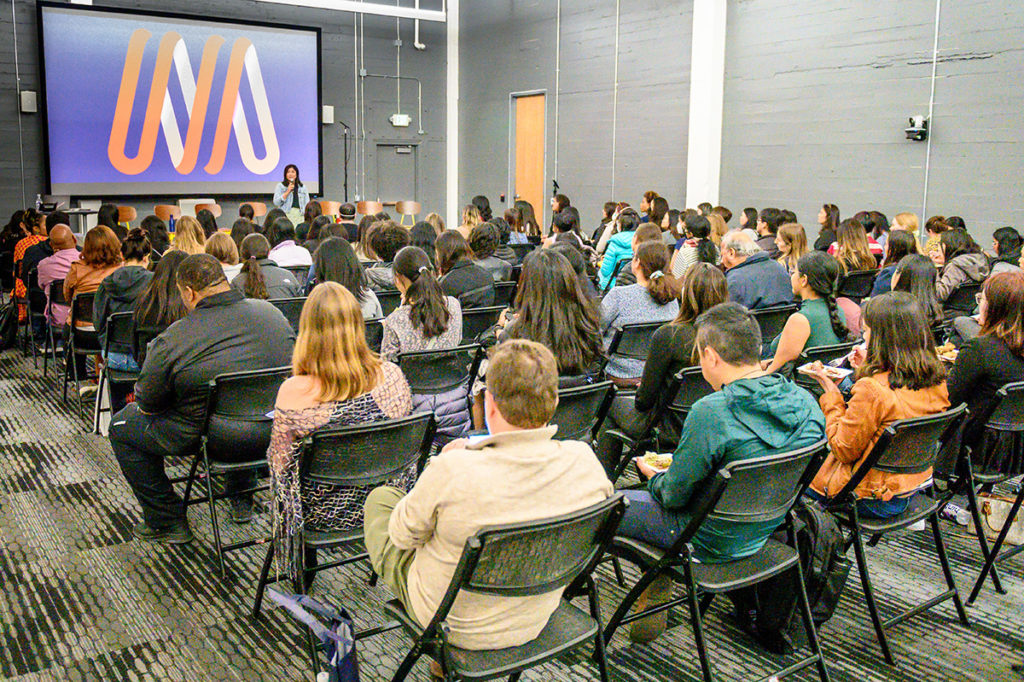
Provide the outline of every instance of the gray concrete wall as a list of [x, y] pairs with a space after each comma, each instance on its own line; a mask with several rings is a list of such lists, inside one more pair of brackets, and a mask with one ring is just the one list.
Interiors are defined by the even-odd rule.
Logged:
[[[441, 24], [421, 21], [421, 41], [428, 45], [425, 51], [413, 50], [413, 21], [401, 20], [401, 74], [421, 78], [423, 86], [424, 136], [417, 135], [416, 85], [408, 81], [402, 85], [402, 112], [413, 116], [410, 128], [394, 128], [387, 119], [396, 109], [395, 81], [366, 79], [366, 138], [365, 187], [368, 198], [375, 198], [377, 165], [374, 156], [377, 140], [418, 143], [418, 198], [426, 211], [444, 209], [445, 120], [445, 27]], [[322, 103], [335, 106], [336, 119], [355, 127], [353, 14], [294, 7], [247, 0], [215, 0], [174, 3], [173, 7], [159, 0], [104, 0], [103, 5], [179, 12], [206, 16], [320, 27], [322, 31]], [[0, 99], [0, 213], [4, 221], [13, 210], [23, 207], [18, 125], [18, 104], [15, 92], [13, 33], [9, 3], [0, 18], [0, 80], [5, 96]], [[15, 0], [19, 65], [23, 90], [40, 90], [35, 2]], [[387, 74], [395, 74], [395, 18], [366, 16], [363, 28], [366, 71]], [[41, 115], [22, 115], [26, 200], [31, 204], [37, 192], [44, 192], [44, 154]], [[324, 198], [343, 200], [343, 127], [338, 123], [323, 127]], [[356, 141], [350, 137], [349, 198], [354, 201], [363, 184], [358, 174]], [[137, 206], [142, 214], [149, 213], [154, 203], [166, 203], [166, 199], [109, 197], [118, 202]], [[225, 218], [235, 216], [240, 197], [222, 199]], [[423, 7], [440, 6], [440, 0], [426, 0]]]

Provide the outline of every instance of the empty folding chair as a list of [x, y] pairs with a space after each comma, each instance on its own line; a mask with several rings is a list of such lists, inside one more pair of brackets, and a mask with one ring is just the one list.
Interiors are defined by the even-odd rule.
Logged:
[[[105, 411], [114, 412], [115, 389], [127, 386], [133, 386], [139, 375], [139, 371], [110, 368], [108, 359], [112, 353], [131, 354], [134, 323], [134, 313], [130, 311], [111, 314], [106, 320], [103, 354], [105, 360], [99, 376], [97, 399], [94, 411], [94, 431], [99, 434], [99, 415]], [[110, 408], [102, 407], [104, 391]]]

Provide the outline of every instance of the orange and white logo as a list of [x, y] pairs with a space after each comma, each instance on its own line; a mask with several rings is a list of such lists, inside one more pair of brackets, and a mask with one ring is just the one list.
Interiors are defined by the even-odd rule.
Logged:
[[[188, 176], [196, 167], [214, 83], [215, 68], [220, 50], [226, 41], [220, 36], [213, 35], [205, 42], [197, 79], [194, 74], [184, 41], [178, 33], [167, 32], [160, 42], [144, 116], [138, 152], [134, 157], [127, 157], [125, 148], [141, 70], [145, 46], [152, 34], [144, 29], [137, 29], [129, 41], [108, 147], [108, 159], [117, 170], [127, 175], [137, 175], [149, 169], [154, 157], [158, 126], [163, 132], [169, 155], [178, 173]], [[275, 169], [280, 159], [280, 151], [258, 58], [252, 42], [245, 38], [238, 38], [232, 47], [216, 124], [211, 155], [204, 169], [208, 174], [216, 174], [224, 167], [231, 128], [234, 132], [243, 164], [251, 173], [266, 174]], [[257, 120], [265, 148], [263, 159], [256, 156], [239, 92], [243, 69], [252, 92]], [[172, 65], [179, 82], [189, 117], [184, 143], [168, 89]]]

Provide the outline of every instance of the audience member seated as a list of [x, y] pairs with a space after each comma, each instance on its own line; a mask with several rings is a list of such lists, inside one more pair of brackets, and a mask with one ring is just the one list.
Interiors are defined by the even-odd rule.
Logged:
[[[315, 531], [344, 531], [362, 527], [363, 504], [371, 488], [366, 486], [334, 486], [313, 482], [301, 483], [299, 455], [305, 438], [318, 429], [379, 422], [407, 416], [412, 408], [410, 389], [399, 368], [390, 362], [382, 360], [366, 346], [363, 316], [358, 302], [344, 286], [327, 280], [315, 288], [303, 308], [292, 360], [293, 376], [285, 381], [279, 391], [275, 406], [272, 436], [267, 455], [270, 467], [276, 519], [274, 525], [278, 557], [292, 557], [294, 549], [286, 546], [300, 529]], [[415, 465], [387, 483], [404, 491], [409, 490], [417, 477]], [[305, 560], [307, 568], [315, 565], [315, 552]]]
[[[26, 249], [23, 256], [21, 266], [22, 272], [26, 278], [33, 268], [37, 268], [42, 261], [56, 252], [49, 238]], [[47, 236], [51, 235], [53, 229], [58, 225], [70, 226], [70, 218], [66, 213], [58, 211], [46, 215], [44, 220]]]
[[134, 306], [134, 323], [137, 328], [154, 333], [159, 333], [184, 316], [187, 312], [176, 285], [177, 269], [188, 256], [183, 252], [171, 249], [156, 265], [153, 275]]
[[208, 239], [214, 234], [218, 233], [218, 228], [215, 217], [209, 209], [202, 209], [196, 212], [196, 218], [202, 228], [205, 238]]
[[435, 256], [435, 243], [438, 236], [432, 225], [424, 221], [419, 221], [410, 229], [410, 245], [418, 247], [422, 250], [431, 258], [432, 262]]
[[[115, 456], [142, 509], [144, 520], [133, 527], [133, 535], [140, 540], [179, 544], [193, 540], [182, 502], [167, 476], [163, 460], [169, 456], [195, 456], [199, 447], [209, 384], [217, 375], [231, 372], [279, 367], [290, 363], [295, 334], [282, 313], [265, 301], [248, 300], [228, 283], [217, 260], [206, 253], [187, 257], [177, 269], [177, 288], [189, 314], [169, 327], [151, 342], [135, 389], [135, 401], [113, 416], [110, 427], [110, 439]], [[251, 495], [232, 498], [232, 518], [241, 523], [251, 519], [252, 503]], [[226, 493], [246, 489], [254, 482], [254, 476], [243, 474], [227, 477]], [[214, 459], [231, 462], [232, 451], [210, 453]]]
[[610, 223], [597, 246], [597, 251], [604, 254], [599, 275], [599, 289], [604, 292], [615, 272], [616, 266], [622, 260], [632, 259], [633, 255], [632, 244], [634, 233], [642, 221], [634, 209], [626, 208]]
[[[825, 438], [824, 416], [809, 393], [778, 374], [766, 374], [760, 367], [761, 338], [756, 319], [738, 303], [726, 302], [711, 308], [696, 319], [696, 349], [703, 376], [716, 392], [693, 403], [669, 468], [660, 473], [638, 458], [636, 464], [647, 481], [646, 489], [625, 491], [630, 504], [618, 530], [618, 534], [668, 549], [687, 526], [708, 477], [726, 464], [808, 447]], [[693, 538], [694, 558], [705, 563], [725, 562], [755, 554], [779, 524], [782, 518], [750, 523], [716, 520], [706, 521]], [[665, 629], [667, 611], [636, 621], [629, 636], [635, 641], [651, 641]], [[671, 579], [663, 574], [647, 590], [648, 605], [667, 601], [671, 592]]]
[[[25, 209], [22, 220], [22, 228], [26, 235], [16, 243], [14, 251], [14, 272], [16, 277], [15, 288], [15, 296], [22, 300], [26, 299], [29, 269], [24, 267], [24, 256], [29, 249], [47, 239], [47, 228], [45, 224], [45, 216], [34, 209]], [[24, 306], [21, 307], [20, 320], [25, 318]]]
[[273, 226], [276, 221], [284, 217], [288, 217], [288, 214], [280, 208], [275, 207], [268, 210], [264, 217], [263, 223], [259, 227], [258, 232], [269, 238], [273, 231]]
[[119, 218], [120, 214], [119, 208], [116, 204], [105, 203], [100, 206], [97, 215], [97, 226], [106, 226], [114, 233], [120, 242], [127, 236], [127, 229], [124, 225], [120, 224]]
[[944, 319], [942, 305], [937, 296], [936, 287], [937, 271], [933, 263], [927, 256], [919, 254], [911, 254], [900, 260], [892, 278], [892, 290], [905, 292], [911, 294], [917, 301], [932, 326], [942, 323]]
[[[114, 271], [102, 281], [96, 291], [93, 307], [93, 323], [98, 335], [101, 349], [105, 347], [107, 319], [116, 313], [133, 311], [136, 303], [145, 290], [154, 275], [147, 269], [152, 248], [147, 237], [141, 228], [132, 228], [121, 245], [123, 266]], [[109, 366], [114, 369], [136, 371], [138, 367], [129, 354], [130, 348], [120, 348], [111, 353], [112, 358], [107, 358]], [[230, 242], [228, 237], [221, 235]]]
[[280, 218], [273, 223], [269, 240], [274, 244], [267, 256], [281, 268], [296, 266], [310, 266], [312, 262], [311, 255], [308, 250], [296, 243], [296, 233], [291, 221], [286, 218]]
[[242, 267], [238, 275], [230, 282], [230, 286], [242, 292], [246, 298], [263, 299], [274, 299], [298, 297], [302, 295], [302, 288], [293, 273], [278, 266], [275, 261], [269, 259], [270, 245], [266, 237], [260, 234], [252, 234], [243, 239], [241, 253]]
[[775, 246], [780, 255], [777, 260], [790, 274], [795, 273], [799, 259], [809, 251], [806, 234], [803, 226], [797, 223], [787, 223], [780, 226], [775, 239]]
[[886, 246], [886, 255], [881, 268], [875, 279], [871, 293], [871, 298], [892, 291], [892, 281], [898, 266], [904, 257], [918, 252], [914, 235], [902, 229], [890, 231]]
[[918, 240], [919, 224], [918, 218], [916, 214], [909, 212], [903, 212], [895, 215], [890, 226], [890, 236], [892, 231], [905, 231], [910, 233], [915, 237], [916, 251], [921, 254], [923, 250]]
[[996, 229], [993, 234], [993, 251], [995, 255], [991, 264], [991, 274], [997, 274], [1003, 272], [1017, 272], [1021, 270], [1019, 263], [1022, 256], [1022, 246], [1024, 246], [1024, 237], [1015, 229], [1009, 226]]
[[[666, 272], [669, 263], [667, 247], [660, 240], [640, 245], [630, 264], [637, 280], [636, 284], [611, 289], [602, 301], [601, 327], [606, 345], [611, 341], [617, 329], [629, 324], [669, 321], [678, 315], [681, 285], [677, 279]], [[637, 386], [643, 373], [644, 361], [612, 355], [606, 367], [606, 375], [619, 386]]]
[[85, 237], [83, 248], [79, 260], [73, 262], [64, 280], [63, 292], [66, 301], [71, 303], [76, 294], [96, 292], [103, 280], [122, 265], [121, 244], [114, 232], [105, 226], [100, 225], [88, 231]]
[[323, 240], [333, 236], [338, 236], [347, 239], [348, 231], [345, 225], [338, 223], [333, 223], [329, 216], [320, 215], [313, 219], [309, 227], [303, 246], [306, 249], [312, 254]]
[[[825, 414], [830, 452], [811, 485], [808, 495], [819, 500], [833, 497], [848, 483], [854, 472], [870, 453], [885, 427], [894, 421], [937, 413], [950, 408], [946, 383], [946, 371], [937, 355], [926, 315], [914, 297], [904, 292], [891, 292], [869, 300], [865, 306], [863, 327], [867, 348], [862, 364], [854, 357], [850, 363], [856, 366], [856, 380], [848, 403], [823, 368], [814, 375], [824, 391], [819, 401]], [[871, 470], [856, 489], [859, 514], [874, 518], [891, 518], [906, 510], [912, 497], [931, 477], [931, 470], [917, 474], [900, 474]]]
[[924, 254], [930, 257], [939, 249], [941, 234], [950, 229], [950, 226], [946, 224], [944, 216], [933, 216], [925, 222], [925, 230], [928, 237], [924, 249]]
[[510, 279], [512, 268], [512, 263], [496, 257], [495, 253], [499, 245], [499, 238], [497, 229], [492, 223], [486, 222], [474, 227], [470, 234], [469, 244], [473, 254], [473, 262], [490, 274], [495, 282], [504, 282]]
[[381, 305], [376, 295], [369, 286], [366, 272], [349, 243], [343, 237], [329, 237], [322, 242], [313, 255], [313, 277], [308, 290], [321, 283], [334, 282], [342, 285], [356, 298], [364, 319], [376, 319], [383, 316]]
[[756, 225], [756, 230], [759, 237], [756, 242], [761, 249], [769, 254], [769, 258], [777, 260], [781, 254], [779, 249], [776, 244], [776, 236], [779, 228], [783, 223], [783, 214], [781, 210], [769, 207], [765, 208], [760, 211]]
[[875, 255], [882, 256], [881, 247], [873, 240], [869, 240], [863, 225], [856, 218], [842, 220], [837, 231], [837, 241], [830, 246], [828, 250], [829, 255], [836, 257], [840, 264], [844, 273], [856, 271], [874, 270], [879, 266]]
[[445, 295], [457, 298], [464, 309], [490, 306], [494, 305], [495, 296], [494, 279], [488, 272], [472, 261], [472, 252], [467, 242], [458, 231], [448, 230], [438, 237], [435, 244], [436, 264], [441, 276], [438, 280]]
[[238, 214], [240, 218], [249, 221], [253, 221], [255, 217], [255, 209], [251, 204], [247, 203], [240, 204]]
[[524, 224], [522, 211], [517, 207], [513, 206], [505, 211], [504, 218], [511, 231], [509, 238], [509, 244], [528, 244], [529, 240], [526, 232], [527, 228]]
[[600, 299], [600, 294], [597, 290], [595, 285], [588, 273], [588, 268], [589, 264], [586, 257], [577, 249], [570, 244], [564, 243], [551, 247], [550, 251], [560, 254], [567, 259], [575, 274], [580, 287], [588, 298], [596, 300]]
[[205, 253], [205, 235], [202, 227], [196, 218], [189, 216], [182, 216], [176, 221], [173, 244], [173, 248], [190, 255]]
[[549, 248], [558, 242], [567, 241], [578, 248], [582, 249], [584, 245], [584, 241], [579, 232], [579, 225], [577, 217], [571, 208], [566, 208], [565, 210], [555, 213], [552, 220], [551, 233], [542, 243], [545, 248]]
[[468, 242], [472, 229], [483, 221], [478, 208], [474, 204], [470, 204], [463, 207], [461, 214], [461, 224], [455, 230]]
[[[22, 220], [25, 212], [22, 210], [17, 210], [12, 215], [8, 222], [0, 233], [0, 253], [5, 254], [11, 254], [13, 266], [13, 254], [17, 243], [23, 239], [27, 234], [22, 224]], [[2, 276], [3, 287], [7, 287], [9, 282], [13, 276], [13, 269], [0, 273]]]
[[987, 279], [981, 295], [979, 318], [980, 327], [974, 336], [961, 346], [949, 378], [949, 395], [951, 404], [967, 403], [971, 417], [964, 433], [965, 442], [972, 445], [976, 443], [983, 427], [987, 410], [997, 390], [1008, 383], [1024, 381], [1024, 274], [1019, 271], [996, 274]]
[[[37, 277], [39, 286], [45, 293], [49, 313], [45, 321], [56, 330], [61, 329], [66, 323], [70, 309], [68, 305], [52, 304], [49, 297], [51, 284], [65, 279], [73, 263], [77, 261], [80, 256], [74, 235], [67, 225], [56, 225], [50, 233], [49, 242], [54, 250], [53, 254], [43, 259], [38, 265]], [[54, 333], [59, 334], [59, 330]]]
[[164, 253], [170, 249], [170, 237], [168, 232], [166, 223], [158, 217], [154, 215], [150, 215], [143, 218], [140, 222], [140, 227], [145, 233], [150, 242], [152, 249], [152, 253], [150, 257], [151, 263], [156, 263]]
[[[614, 491], [588, 445], [573, 441], [555, 440], [556, 427], [547, 425], [557, 407], [558, 373], [553, 353], [538, 343], [515, 339], [498, 346], [491, 354], [485, 401], [489, 436], [480, 440], [451, 442], [426, 468], [410, 493], [386, 486], [371, 492], [365, 506], [365, 543], [375, 572], [421, 625], [428, 625], [449, 585], [468, 538], [485, 526], [523, 522], [567, 514], [605, 500]], [[455, 646], [479, 651], [527, 644], [539, 634], [560, 602], [561, 590], [531, 596], [507, 597], [461, 592], [448, 617], [449, 641]]]
[[711, 224], [707, 217], [696, 215], [692, 215], [684, 218], [683, 222], [685, 237], [677, 242], [671, 265], [672, 274], [678, 278], [682, 278], [691, 267], [698, 263], [708, 263], [714, 265], [718, 262], [719, 258], [718, 250], [710, 239], [711, 231]]
[[931, 253], [932, 262], [941, 270], [936, 285], [936, 293], [939, 300], [944, 303], [956, 287], [961, 284], [983, 282], [990, 273], [990, 266], [988, 260], [979, 247], [965, 230], [953, 229], [941, 233], [939, 248]]
[[[402, 295], [402, 304], [384, 319], [381, 355], [393, 363], [401, 353], [430, 350], [443, 350], [457, 347], [462, 339], [462, 310], [458, 300], [450, 296], [445, 296], [435, 276], [429, 259], [421, 249], [409, 246], [399, 251], [394, 260], [395, 285]], [[436, 395], [413, 395], [414, 411], [433, 411], [437, 422], [439, 440], [444, 442], [465, 435], [470, 423], [467, 386]]]
[[392, 263], [397, 253], [404, 247], [409, 245], [409, 231], [394, 221], [388, 220], [377, 223], [369, 238], [370, 246], [380, 262], [367, 270], [370, 287], [375, 291], [388, 291], [394, 289], [394, 279]]
[[767, 372], [771, 373], [786, 369], [788, 364], [797, 360], [804, 349], [838, 344], [848, 340], [849, 332], [838, 307], [834, 294], [840, 268], [835, 258], [819, 251], [813, 251], [806, 254], [799, 260], [796, 271], [791, 276], [792, 293], [801, 301], [799, 311], [790, 315], [780, 335], [772, 341], [768, 349], [771, 360], [765, 360], [763, 364]]
[[248, 220], [243, 217], [234, 222], [230, 231], [230, 237], [236, 246], [236, 249], [239, 253], [241, 249], [241, 244], [245, 237], [258, 231], [257, 227], [252, 221]]
[[514, 265], [519, 264], [520, 260], [515, 252], [510, 246], [510, 242], [512, 231], [508, 222], [502, 216], [495, 216], [489, 222], [494, 226], [497, 231], [499, 244], [495, 251], [494, 256], [499, 259]]
[[358, 231], [358, 226], [355, 221], [357, 210], [354, 204], [345, 202], [339, 207], [339, 215], [340, 221], [338, 224], [344, 228], [345, 232], [343, 235], [350, 244], [354, 244], [358, 243], [359, 234]]
[[792, 287], [789, 274], [785, 268], [758, 247], [752, 238], [739, 230], [728, 232], [723, 238], [721, 252], [721, 262], [726, 271], [730, 300], [739, 303], [749, 309], [757, 309], [793, 303]]
[[303, 222], [295, 226], [295, 233], [297, 241], [301, 243], [306, 241], [313, 222], [316, 218], [322, 216], [322, 209], [318, 201], [309, 201], [303, 211]]
[[225, 275], [230, 283], [242, 270], [242, 265], [239, 261], [239, 255], [238, 250], [232, 238], [226, 234], [217, 232], [208, 239], [204, 247], [205, 253], [214, 256], [220, 262]]
[[[631, 245], [631, 253], [635, 254], [642, 244], [652, 242], [664, 243], [661, 228], [654, 224], [648, 222], [637, 227], [633, 234]], [[615, 278], [615, 282], [614, 286], [626, 286], [636, 284], [637, 281], [631, 267], [622, 266]], [[568, 245], [572, 246], [571, 241]]]
[[[602, 432], [617, 428], [633, 438], [639, 437], [651, 410], [659, 406], [675, 375], [681, 370], [694, 364], [693, 350], [696, 333], [695, 321], [704, 312], [728, 299], [728, 291], [725, 275], [711, 263], [697, 263], [689, 268], [683, 278], [678, 315], [654, 334], [640, 383], [635, 394], [628, 392], [618, 392], [611, 405]], [[601, 434], [596, 445], [597, 455], [608, 472], [612, 472], [621, 458], [623, 445], [619, 440]], [[682, 425], [670, 417], [662, 421], [661, 428], [662, 441], [678, 443]]]
[[364, 216], [360, 221], [358, 228], [358, 240], [354, 243], [356, 252], [361, 262], [366, 263], [378, 262], [378, 258], [373, 252], [370, 242], [370, 237], [377, 226], [374, 220], [373, 216]]

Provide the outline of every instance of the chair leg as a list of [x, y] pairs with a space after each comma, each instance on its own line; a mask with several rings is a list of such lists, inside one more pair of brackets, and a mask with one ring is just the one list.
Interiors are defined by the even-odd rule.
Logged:
[[402, 662], [392, 678], [392, 682], [401, 682], [405, 680], [414, 665], [421, 655], [418, 644], [411, 649]]
[[700, 598], [699, 606], [700, 612], [702, 616], [706, 613], [712, 602], [715, 596], [714, 594], [705, 594]]
[[69, 357], [70, 339], [64, 339], [64, 364], [63, 371], [62, 394], [62, 403], [66, 405], [67, 399], [67, 391], [69, 380], [69, 373], [70, 369], [69, 362]]
[[966, 626], [970, 625], [966, 611], [960, 597], [958, 589], [948, 562], [948, 558], [940, 527], [938, 513], [933, 513], [929, 520], [931, 524], [937, 552], [940, 563], [948, 588], [953, 591], [952, 598], [961, 622]]
[[[183, 496], [183, 508], [186, 516], [191, 493], [197, 474], [198, 465], [201, 457], [201, 453], [196, 453], [191, 464]], [[205, 477], [209, 478], [209, 473], [207, 472]]]
[[806, 585], [802, 567], [802, 557], [796, 564], [800, 603], [800, 609], [804, 627], [812, 653], [816, 656], [816, 664], [821, 682], [830, 682], [830, 676], [824, 661], [817, 632], [813, 621], [813, 617], [806, 590]]
[[596, 659], [599, 671], [601, 682], [609, 682], [609, 676], [607, 662], [607, 654], [603, 635], [601, 631], [601, 619], [598, 589], [591, 575], [587, 578], [588, 591], [589, 593], [588, 598], [591, 616], [593, 617], [598, 627], [598, 631], [595, 637], [595, 650], [594, 655]]
[[651, 570], [647, 570], [642, 574], [640, 578], [631, 590], [626, 595], [613, 614], [609, 622], [604, 631], [604, 638], [605, 644], [609, 643], [614, 634], [621, 622], [626, 616], [644, 590], [651, 584], [658, 575], [657, 571]]
[[219, 522], [216, 513], [216, 507], [214, 498], [214, 494], [208, 461], [204, 447], [202, 455], [204, 462], [206, 487], [207, 491], [207, 500], [214, 537], [214, 542], [218, 563], [220, 575], [223, 580], [226, 576], [226, 568], [220, 534]]
[[[295, 539], [297, 550], [294, 556], [294, 567], [295, 579], [293, 583], [293, 589], [298, 594], [304, 595], [308, 592], [305, 581], [306, 569], [306, 547], [301, 532]], [[315, 674], [319, 673], [321, 669], [317, 649], [316, 640], [311, 630], [306, 627], [305, 632], [307, 651], [310, 657], [311, 663]]]
[[[968, 503], [976, 531], [983, 558], [983, 566], [988, 565], [991, 554], [987, 538], [983, 530], [982, 520], [976, 491], [974, 485], [967, 485]], [[994, 588], [1000, 594], [1006, 594], [1006, 590], [1002, 586], [996, 565], [993, 560], [991, 567], [991, 575]], [[966, 606], [971, 606], [977, 597], [983, 585], [984, 579], [979, 577], [972, 589], [971, 593], [966, 602]]]
[[620, 561], [619, 561], [618, 557], [612, 557], [612, 560], [611, 560], [615, 577], [617, 584], [621, 587], [625, 587], [626, 584]]
[[[977, 597], [989, 572], [993, 570], [1011, 526], [1016, 518], [1024, 498], [1024, 486], [1022, 486], [1016, 497], [1009, 513], [997, 538], [969, 597], [966, 603], [971, 604]], [[979, 535], [983, 534], [982, 528], [979, 524], [977, 528]]]
[[260, 616], [262, 603], [264, 596], [265, 590], [268, 584], [269, 572], [272, 565], [275, 551], [274, 541], [270, 541], [267, 554], [263, 563], [257, 587], [253, 608], [251, 614], [251, 619], [254, 621], [258, 620]]
[[690, 560], [684, 562], [684, 571], [691, 622], [696, 646], [701, 666], [704, 682], [713, 682], [713, 675], [706, 641], [704, 636], [701, 613], [698, 602], [696, 585], [693, 583]]
[[891, 666], [895, 664], [878, 610], [874, 595], [861, 536], [856, 527], [853, 531], [853, 545], [867, 605], [885, 661]]

